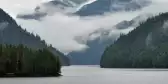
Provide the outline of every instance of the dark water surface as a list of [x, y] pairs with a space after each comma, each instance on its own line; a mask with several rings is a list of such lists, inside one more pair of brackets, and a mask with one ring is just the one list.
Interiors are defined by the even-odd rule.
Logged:
[[72, 66], [68, 67], [64, 67], [62, 70], [62, 72], [63, 76], [58, 78], [54, 77], [38, 78], [0, 78], [0, 84], [168, 84], [168, 70], [166, 69], [102, 69], [98, 67], [94, 66]]

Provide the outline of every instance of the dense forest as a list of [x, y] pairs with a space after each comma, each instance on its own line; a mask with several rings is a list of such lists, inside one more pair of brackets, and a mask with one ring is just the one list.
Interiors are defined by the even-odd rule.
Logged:
[[1, 77], [5, 76], [9, 76], [10, 73], [10, 76], [59, 76], [61, 72], [60, 69], [61, 69], [61, 65], [58, 56], [56, 56], [47, 49], [31, 50], [33, 49], [28, 48], [25, 46], [21, 45], [15, 46], [11, 45], [7, 45], [3, 44], [4, 45], [0, 45], [0, 75]]
[[164, 13], [157, 16], [150, 18], [144, 22], [142, 23], [136, 28], [128, 34], [126, 35], [121, 34], [120, 38], [111, 45], [107, 47], [102, 56], [100, 66], [104, 68], [168, 68], [168, 27], [167, 23], [168, 17], [168, 13]]
[[20, 26], [16, 23], [16, 21], [5, 12], [1, 9], [0, 10], [0, 44], [17, 45], [22, 44], [27, 47], [32, 49], [36, 49], [36, 50], [45, 48], [52, 52], [55, 56], [59, 56], [60, 60], [62, 65], [70, 65], [69, 58], [62, 53], [60, 52], [51, 45], [48, 44], [37, 35], [35, 35], [32, 33], [30, 33], [25, 30]]

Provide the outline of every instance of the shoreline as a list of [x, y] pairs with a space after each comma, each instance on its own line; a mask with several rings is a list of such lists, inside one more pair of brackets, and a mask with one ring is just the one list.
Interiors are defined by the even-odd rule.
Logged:
[[0, 78], [21, 78], [19, 77], [26, 78], [35, 78], [39, 77], [37, 78], [42, 77], [59, 77], [64, 76], [60, 74], [52, 75], [34, 75], [26, 74], [28, 75], [22, 74], [17, 75], [13, 74], [8, 74], [6, 75], [0, 76]]

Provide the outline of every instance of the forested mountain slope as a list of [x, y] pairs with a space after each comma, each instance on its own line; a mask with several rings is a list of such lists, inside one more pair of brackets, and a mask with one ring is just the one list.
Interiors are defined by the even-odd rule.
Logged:
[[119, 39], [112, 44], [111, 46], [107, 47], [102, 56], [101, 61], [101, 67], [106, 68], [168, 68], [168, 30], [167, 32], [168, 28], [167, 22], [168, 18], [168, 13], [164, 13], [157, 16], [150, 18], [145, 22], [142, 23], [136, 28], [128, 34], [126, 35], [121, 35]]
[[38, 49], [47, 48], [57, 56], [59, 56], [62, 63], [62, 65], [69, 65], [69, 61], [68, 57], [67, 57], [63, 54], [57, 50], [53, 47], [52, 46], [48, 46], [44, 40], [40, 40], [42, 39], [37, 35], [32, 34], [28, 32], [27, 31], [22, 29], [21, 27], [17, 25], [16, 21], [1, 9], [0, 10], [0, 43], [3, 44], [12, 44], [14, 45], [23, 44], [23, 45], [33, 49]]

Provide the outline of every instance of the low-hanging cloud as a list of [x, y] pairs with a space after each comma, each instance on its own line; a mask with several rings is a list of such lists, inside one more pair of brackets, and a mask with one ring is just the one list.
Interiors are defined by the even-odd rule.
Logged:
[[[31, 32], [35, 32], [38, 34], [49, 43], [54, 45], [56, 47], [62, 51], [67, 52], [75, 51], [79, 51], [84, 49], [88, 47], [87, 46], [84, 42], [83, 44], [75, 40], [75, 37], [80, 36], [82, 36], [82, 38], [86, 36], [86, 39], [83, 40], [89, 40], [87, 39], [87, 35], [88, 35], [96, 30], [101, 28], [108, 29], [112, 28], [112, 26], [122, 21], [123, 20], [131, 20], [131, 18], [136, 17], [136, 14], [131, 13], [133, 14], [123, 12], [123, 13], [118, 13], [110, 15], [100, 16], [92, 17], [88, 17], [82, 18], [78, 16], [69, 16], [59, 13], [56, 14], [52, 16], [48, 16], [44, 18], [40, 21], [33, 20], [29, 21], [22, 20], [18, 20], [22, 27], [27, 28], [27, 30]], [[29, 25], [32, 24], [34, 25]], [[124, 13], [124, 15], [122, 14]]]
[[45, 39], [47, 43], [51, 44], [58, 49], [63, 52], [66, 53], [73, 51], [80, 51], [85, 49], [88, 48], [88, 47], [85, 42], [81, 43], [81, 42], [76, 41], [75, 37], [80, 36], [86, 41], [88, 40], [88, 35], [99, 29], [110, 30], [111, 32], [111, 36], [116, 37], [117, 37], [122, 33], [127, 33], [133, 29], [133, 26], [128, 29], [123, 30], [121, 29], [117, 29], [113, 26], [120, 22], [124, 20], [128, 20], [127, 21], [131, 20], [139, 15], [143, 15], [144, 17], [138, 19], [141, 21], [141, 20], [145, 20], [148, 16], [144, 16], [148, 14], [158, 14], [161, 12], [166, 12], [168, 11], [167, 7], [168, 1], [166, 0], [152, 0], [152, 4], [142, 9], [137, 11], [125, 12], [123, 11], [111, 14], [109, 13], [99, 16], [85, 17], [73, 16], [69, 16], [65, 14], [61, 13], [56, 13], [53, 15], [42, 18], [41, 21], [33, 20], [23, 20], [15, 18], [17, 14], [21, 12], [29, 12], [33, 10], [38, 4], [42, 2], [42, 0], [31, 0], [27, 1], [21, 0], [1, 0], [0, 7], [4, 9], [6, 11], [11, 15], [17, 20], [18, 24], [25, 28], [30, 32], [32, 32], [36, 33], [40, 35], [42, 39]]

